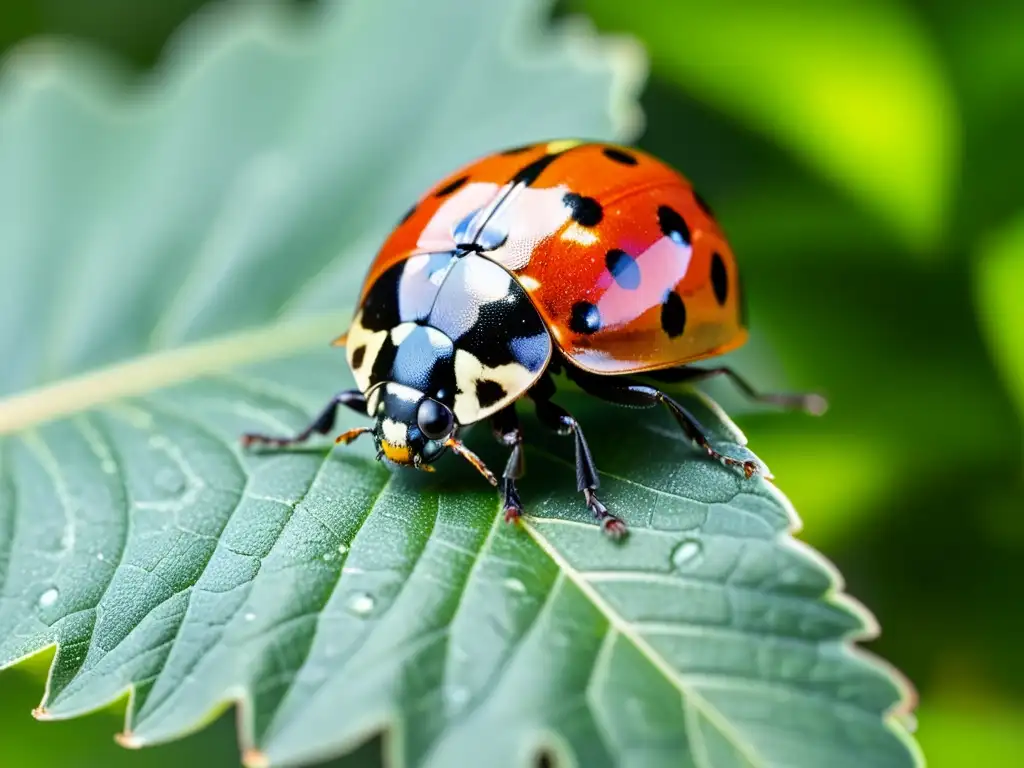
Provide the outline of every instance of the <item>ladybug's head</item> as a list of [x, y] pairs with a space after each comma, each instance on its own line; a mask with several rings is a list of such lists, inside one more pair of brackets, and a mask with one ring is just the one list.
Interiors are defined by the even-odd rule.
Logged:
[[428, 465], [438, 458], [449, 448], [467, 460], [495, 486], [496, 480], [479, 459], [455, 437], [459, 427], [451, 408], [411, 387], [389, 382], [376, 389], [370, 398], [370, 409], [377, 419], [373, 432], [378, 451], [378, 458], [399, 466], [411, 466], [428, 472], [434, 469]]
[[447, 441], [453, 438], [457, 426], [454, 415], [448, 407], [413, 388], [393, 383], [385, 383], [379, 389], [374, 407], [377, 420], [373, 432], [378, 449], [378, 458], [382, 458], [393, 464], [424, 469], [446, 451]]

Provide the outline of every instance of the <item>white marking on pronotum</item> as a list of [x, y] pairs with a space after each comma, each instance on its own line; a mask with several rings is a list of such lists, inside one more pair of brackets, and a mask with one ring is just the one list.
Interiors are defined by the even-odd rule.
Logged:
[[[346, 343], [347, 358], [357, 384], [360, 390], [366, 391], [370, 384], [369, 372], [373, 370], [373, 365], [388, 335], [388, 331], [384, 330], [375, 332], [367, 329], [361, 323], [362, 315], [360, 311], [349, 330]], [[364, 346], [364, 350], [359, 366], [354, 365], [353, 357], [356, 350]]]
[[[454, 358], [457, 390], [454, 402], [454, 412], [460, 423], [469, 424], [495, 412], [508, 403], [515, 399], [531, 385], [537, 376], [520, 363], [512, 362], [494, 367], [484, 366], [479, 359], [465, 350], [457, 349]], [[485, 408], [482, 407], [476, 395], [476, 385], [481, 380], [492, 381], [500, 385], [505, 391], [505, 397]]]

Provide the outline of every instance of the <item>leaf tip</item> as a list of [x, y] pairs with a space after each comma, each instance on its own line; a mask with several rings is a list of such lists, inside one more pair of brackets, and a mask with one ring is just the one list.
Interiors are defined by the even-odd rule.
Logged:
[[40, 705], [32, 710], [32, 717], [39, 721], [47, 721], [53, 719], [51, 715], [45, 706]]
[[242, 762], [245, 768], [266, 768], [271, 764], [266, 754], [255, 748], [248, 748], [244, 750], [242, 757]]

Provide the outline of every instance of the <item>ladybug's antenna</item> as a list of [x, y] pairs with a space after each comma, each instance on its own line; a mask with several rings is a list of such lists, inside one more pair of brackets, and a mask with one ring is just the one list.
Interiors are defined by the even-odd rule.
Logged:
[[444, 445], [452, 450], [466, 460], [483, 475], [492, 486], [497, 486], [498, 483], [496, 478], [479, 457], [470, 450], [462, 443], [452, 438], [445, 441]]

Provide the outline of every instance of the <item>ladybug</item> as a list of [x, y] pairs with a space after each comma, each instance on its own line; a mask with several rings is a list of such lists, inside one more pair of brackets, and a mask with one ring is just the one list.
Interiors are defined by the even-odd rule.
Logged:
[[664, 405], [691, 441], [710, 457], [752, 476], [758, 465], [718, 453], [694, 415], [656, 385], [727, 376], [752, 399], [819, 413], [826, 405], [818, 395], [760, 395], [728, 367], [696, 368], [688, 364], [738, 348], [748, 337], [740, 277], [733, 254], [710, 209], [682, 175], [643, 151], [610, 144], [563, 140], [508, 149], [470, 163], [434, 187], [407, 212], [384, 243], [367, 275], [350, 330], [333, 343], [344, 346], [357, 388], [339, 392], [307, 428], [290, 439], [249, 433], [242, 442], [285, 446], [331, 430], [339, 404], [376, 419], [375, 425], [352, 428], [336, 439], [346, 444], [367, 433], [373, 436], [380, 460], [424, 470], [448, 449], [469, 461], [493, 486], [500, 482], [458, 437], [464, 427], [487, 419], [510, 454], [500, 481], [505, 519], [513, 522], [523, 513], [516, 483], [524, 473], [523, 443], [514, 404], [525, 396], [532, 400], [541, 423], [575, 441], [577, 488], [604, 530], [614, 536], [625, 534], [625, 525], [596, 496], [600, 478], [579, 422], [555, 402], [552, 374], [562, 372], [588, 394], [618, 405], [643, 408]]

